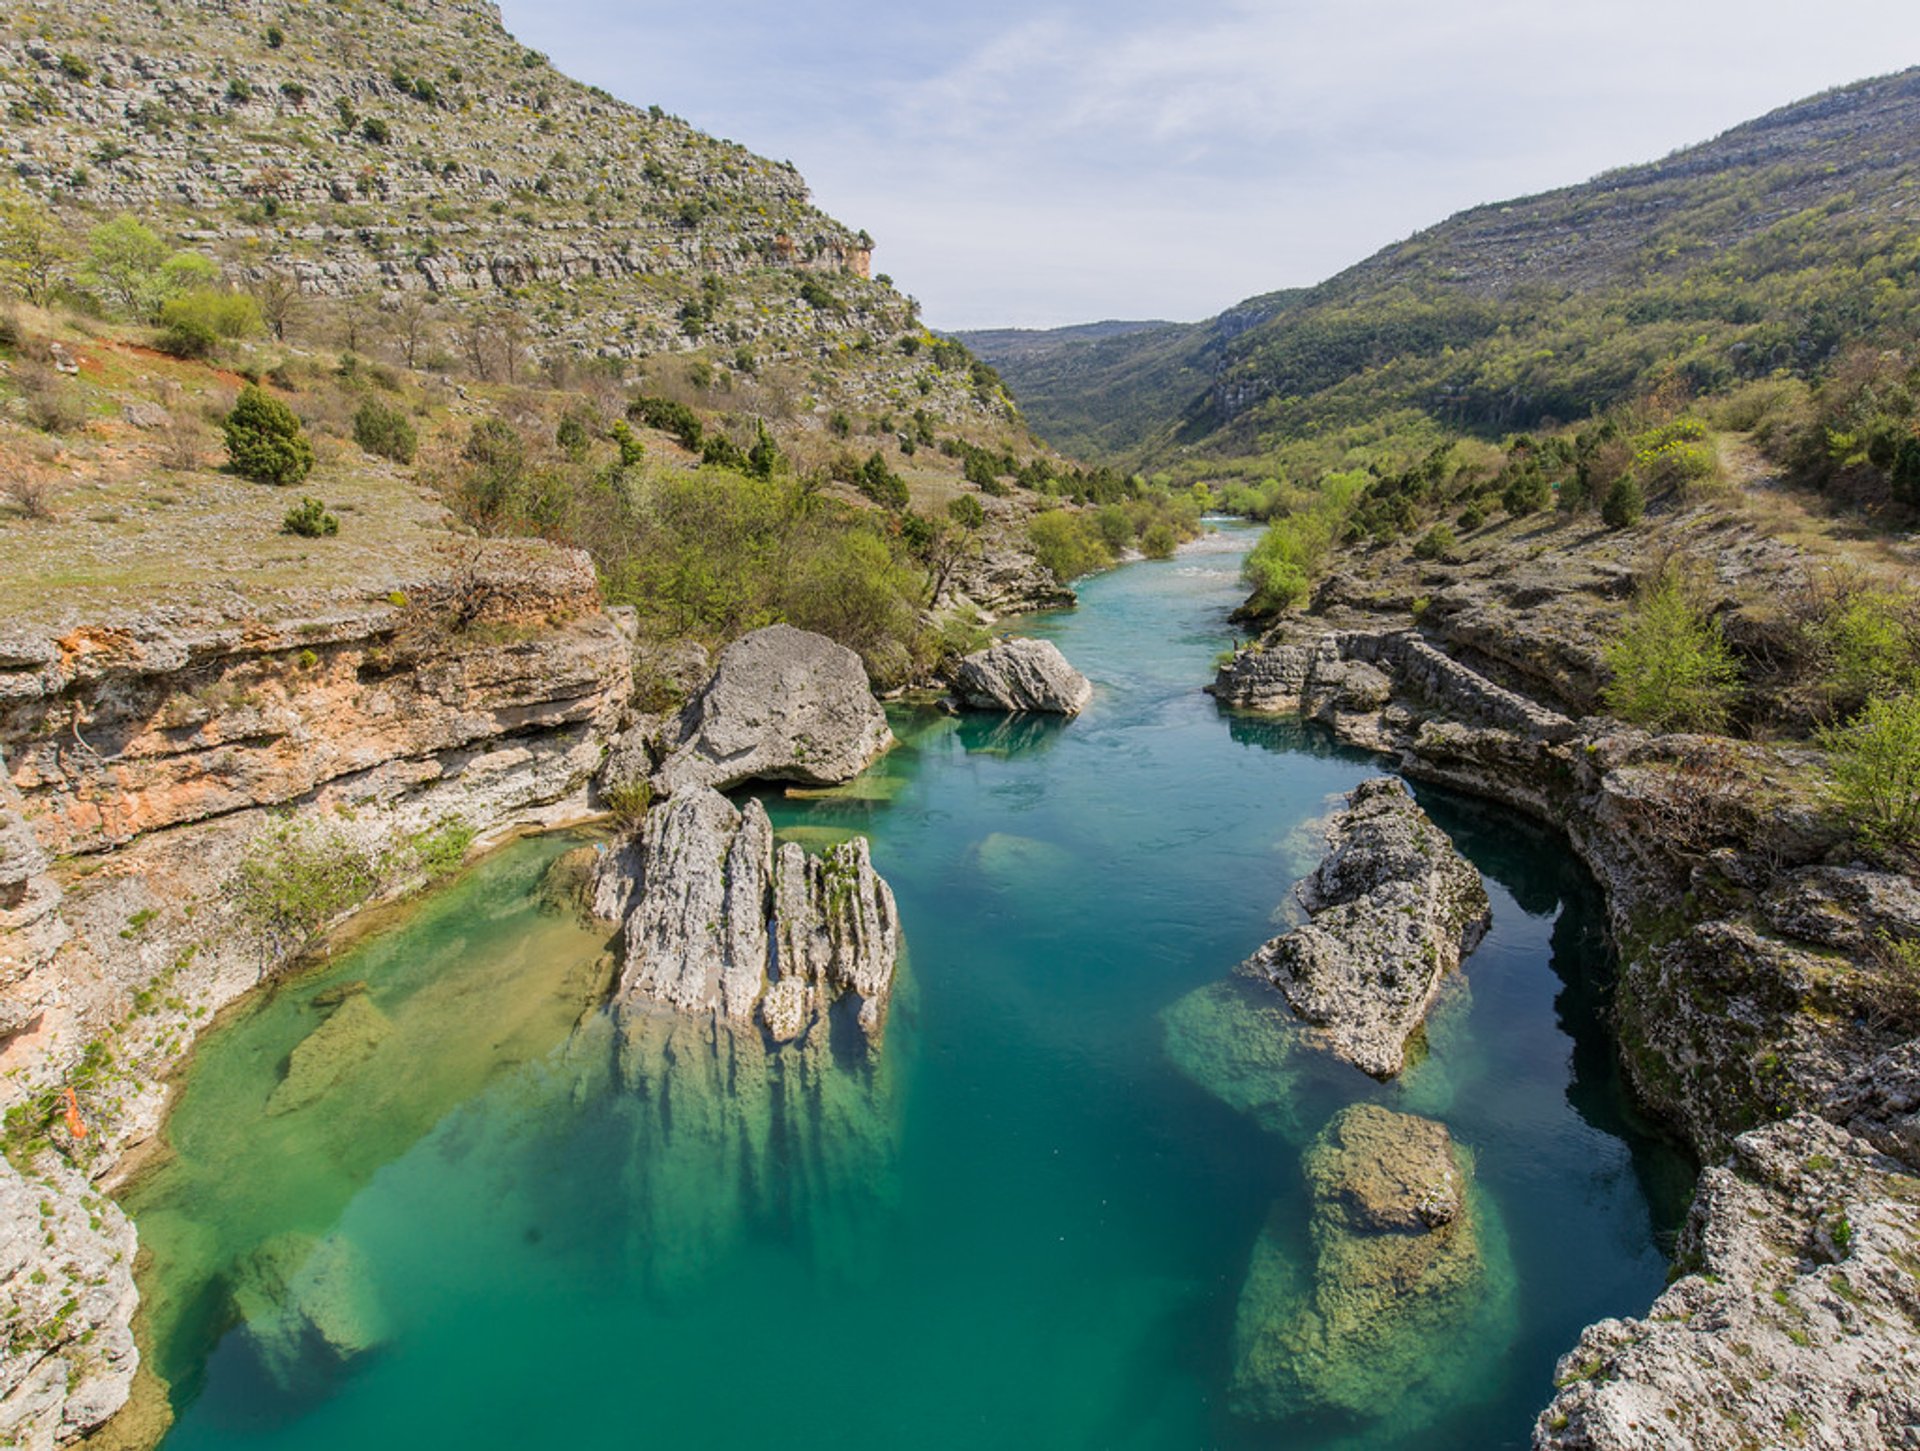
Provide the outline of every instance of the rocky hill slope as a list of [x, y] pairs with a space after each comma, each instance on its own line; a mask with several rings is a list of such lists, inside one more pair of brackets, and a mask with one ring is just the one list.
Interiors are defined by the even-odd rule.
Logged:
[[434, 300], [454, 355], [498, 353], [522, 340], [542, 355], [624, 358], [698, 350], [741, 374], [781, 361], [803, 365], [814, 388], [860, 396], [928, 380], [927, 394], [1004, 417], [1004, 402], [918, 349], [917, 305], [870, 272], [874, 239], [817, 211], [795, 168], [706, 135], [656, 107], [643, 110], [571, 80], [512, 38], [489, 0], [315, 6], [279, 3], [84, 6], [63, 1], [0, 16], [0, 168], [77, 225], [124, 212], [171, 231], [242, 279], [288, 278], [308, 297], [361, 301], [361, 332], [392, 324], [406, 297]]
[[1837, 90], [1784, 108], [1657, 162], [1610, 172], [1584, 184], [1463, 212], [1306, 291], [1255, 298], [1208, 322], [1100, 339], [1063, 334], [1054, 347], [1009, 347], [994, 333], [968, 335], [1004, 373], [1042, 434], [1058, 444], [1155, 464], [1192, 448], [1214, 457], [1251, 455], [1286, 437], [1384, 419], [1496, 432], [1579, 418], [1677, 374], [1698, 389], [1786, 369], [1814, 373], [1848, 341], [1911, 333], [1917, 312], [1914, 178], [1920, 174], [1920, 68]]

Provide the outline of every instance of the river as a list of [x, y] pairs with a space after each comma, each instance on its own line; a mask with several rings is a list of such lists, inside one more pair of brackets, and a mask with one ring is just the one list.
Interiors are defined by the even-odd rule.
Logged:
[[[1390, 1087], [1339, 1067], [1302, 1081], [1297, 1115], [1309, 1135], [1335, 1108], [1364, 1098], [1442, 1119], [1473, 1154], [1497, 1327], [1481, 1345], [1436, 1344], [1431, 1381], [1367, 1419], [1244, 1423], [1227, 1408], [1235, 1311], [1254, 1243], [1271, 1217], [1306, 1254], [1300, 1136], [1271, 1132], [1195, 1087], [1168, 1062], [1161, 1015], [1278, 930], [1280, 903], [1320, 850], [1310, 823], [1380, 765], [1299, 724], [1230, 716], [1199, 691], [1225, 647], [1247, 531], [1224, 530], [1172, 560], [1133, 564], [1084, 582], [1080, 609], [1020, 622], [1055, 642], [1098, 686], [1086, 713], [1066, 724], [896, 711], [902, 743], [847, 799], [767, 802], [778, 826], [807, 840], [859, 829], [896, 892], [911, 954], [876, 1076], [805, 1123], [770, 1119], [780, 1176], [758, 1174], [698, 1127], [717, 1108], [689, 1093], [640, 1113], [612, 1067], [611, 1033], [587, 1005], [605, 982], [600, 938], [533, 904], [543, 867], [572, 840], [528, 840], [499, 853], [371, 939], [246, 1006], [202, 1043], [167, 1129], [176, 1153], [126, 1194], [152, 1258], [141, 1271], [157, 1365], [174, 1389], [169, 1451], [462, 1447], [1170, 1448], [1524, 1447], [1560, 1355], [1592, 1319], [1641, 1311], [1664, 1284], [1667, 1243], [1691, 1168], [1631, 1122], [1602, 1021], [1609, 961], [1596, 889], [1561, 841], [1505, 813], [1422, 788], [1420, 800], [1488, 879], [1495, 926], [1431, 1026], [1429, 1055]], [[249, 1332], [233, 1308], [271, 1323], [276, 1270], [328, 1245], [325, 1312], [376, 1347], [341, 1370], [299, 1337]], [[335, 1058], [305, 1064], [300, 1093], [280, 1089], [290, 1054], [350, 983], [362, 1029]]]

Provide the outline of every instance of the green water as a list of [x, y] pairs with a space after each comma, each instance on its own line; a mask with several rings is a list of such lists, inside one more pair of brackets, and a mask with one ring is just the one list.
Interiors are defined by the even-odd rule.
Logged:
[[[1338, 1067], [1303, 1074], [1268, 1126], [1201, 1090], [1168, 1063], [1161, 1014], [1273, 934], [1277, 903], [1318, 852], [1306, 823], [1378, 766], [1297, 725], [1227, 716], [1201, 693], [1237, 598], [1238, 535], [1172, 561], [1133, 565], [1087, 583], [1079, 611], [1035, 620], [1099, 686], [1087, 713], [1067, 725], [899, 714], [902, 745], [853, 800], [769, 801], [779, 825], [818, 842], [856, 827], [896, 891], [912, 957], [877, 1074], [830, 1062], [782, 1068], [740, 1054], [716, 1077], [690, 1038], [635, 1048], [580, 1003], [593, 987], [594, 938], [531, 907], [538, 872], [567, 842], [521, 843], [381, 937], [257, 1006], [205, 1043], [169, 1129], [179, 1154], [128, 1196], [154, 1260], [144, 1282], [178, 1418], [167, 1448], [839, 1447], [1522, 1447], [1559, 1355], [1591, 1319], [1643, 1309], [1664, 1281], [1661, 1241], [1687, 1168], [1628, 1125], [1599, 1017], [1607, 964], [1595, 891], [1560, 843], [1497, 812], [1422, 790], [1422, 801], [1488, 877], [1496, 925], [1433, 1025], [1431, 1056], [1390, 1088]], [[1365, 1098], [1441, 1118], [1474, 1156], [1488, 1283], [1471, 1330], [1437, 1338], [1423, 1388], [1359, 1420], [1243, 1422], [1226, 1407], [1236, 1306], [1264, 1226], [1282, 1274], [1307, 1253], [1300, 1147], [1339, 1106]], [[352, 1251], [354, 1308], [374, 1348], [342, 1368], [270, 1358], [230, 1309], [238, 1262], [288, 1230]], [[386, 1025], [310, 1105], [266, 1112], [290, 1052], [322, 1019], [314, 994], [359, 979]]]

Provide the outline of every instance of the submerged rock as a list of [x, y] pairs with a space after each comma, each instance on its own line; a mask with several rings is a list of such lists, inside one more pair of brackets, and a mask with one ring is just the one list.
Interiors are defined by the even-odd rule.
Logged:
[[725, 789], [753, 780], [780, 780], [831, 786], [850, 780], [893, 744], [893, 738], [858, 655], [824, 637], [781, 624], [757, 630], [725, 648], [711, 679], [683, 710], [666, 759], [652, 779], [655, 791], [664, 795], [700, 787]]
[[1690, 1270], [1662, 1294], [1644, 1320], [1607, 1320], [1590, 1327], [1557, 1367], [1558, 1394], [1537, 1422], [1532, 1443], [1540, 1451], [1647, 1451], [1676, 1446], [1718, 1451], [1755, 1446], [1804, 1446], [1820, 1451], [1872, 1451], [1913, 1446], [1920, 1413], [1920, 1177], [1864, 1140], [1808, 1113], [1740, 1135], [1730, 1161], [1705, 1171], [1679, 1246], [1679, 1263]]
[[1003, 641], [962, 659], [952, 673], [953, 698], [962, 706], [973, 709], [1075, 715], [1092, 699], [1093, 689], [1087, 678], [1072, 667], [1054, 644], [1043, 640], [1024, 638]]
[[1482, 938], [1490, 922], [1489, 900], [1478, 873], [1421, 811], [1401, 781], [1384, 777], [1362, 783], [1327, 829], [1331, 851], [1296, 893], [1312, 920], [1261, 947], [1241, 968], [1276, 984], [1299, 1015], [1315, 1027], [1318, 1044], [1377, 1078], [1393, 1077], [1405, 1066], [1408, 1045], [1440, 990], [1443, 979]]
[[859, 1026], [871, 1037], [882, 1029], [900, 943], [892, 891], [872, 868], [867, 842], [859, 837], [811, 857], [796, 842], [776, 843], [764, 808], [754, 800], [739, 811], [715, 791], [695, 787], [650, 812], [642, 830], [638, 882], [624, 927], [625, 962], [614, 1001], [625, 1012], [655, 1008], [716, 1016], [736, 1025], [759, 1023], [778, 1042], [806, 1035], [842, 999], [854, 1000]]
[[1302, 1159], [1312, 1196], [1310, 1267], [1302, 1268], [1289, 1215], [1277, 1206], [1256, 1248], [1236, 1313], [1231, 1405], [1243, 1417], [1265, 1420], [1331, 1413], [1368, 1421], [1416, 1422], [1438, 1410], [1463, 1362], [1497, 1359], [1512, 1328], [1509, 1277], [1490, 1273], [1478, 1207], [1469, 1198], [1470, 1163], [1441, 1124], [1362, 1103], [1338, 1114]]
[[1162, 1013], [1166, 1050], [1172, 1063], [1190, 1080], [1233, 1108], [1250, 1115], [1265, 1128], [1292, 1138], [1301, 1136], [1300, 1101], [1295, 1090], [1300, 1073], [1300, 1027], [1278, 997], [1266, 985], [1237, 977], [1210, 984], [1185, 995]]
[[392, 1024], [364, 992], [347, 994], [324, 1021], [292, 1050], [283, 1079], [266, 1101], [266, 1113], [277, 1115], [303, 1108], [329, 1091], [345, 1074], [365, 1061], [391, 1032]]
[[240, 1261], [233, 1272], [232, 1301], [264, 1368], [283, 1389], [300, 1389], [327, 1376], [381, 1344], [388, 1336], [387, 1322], [365, 1257], [350, 1241], [336, 1234], [322, 1239], [290, 1231], [267, 1240]]

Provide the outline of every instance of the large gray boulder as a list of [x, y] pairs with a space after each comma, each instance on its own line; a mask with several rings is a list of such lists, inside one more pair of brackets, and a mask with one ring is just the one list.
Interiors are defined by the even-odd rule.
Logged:
[[1312, 920], [1263, 946], [1241, 968], [1276, 984], [1297, 1013], [1315, 1028], [1318, 1045], [1378, 1078], [1391, 1078], [1404, 1068], [1409, 1040], [1423, 1022], [1445, 979], [1483, 936], [1491, 921], [1488, 897], [1479, 875], [1423, 813], [1401, 781], [1384, 777], [1361, 783], [1329, 825], [1330, 853], [1296, 891]]
[[1073, 668], [1055, 645], [1047, 641], [1026, 638], [1003, 641], [962, 659], [952, 673], [953, 698], [961, 705], [972, 709], [1076, 715], [1090, 700], [1094, 691], [1088, 679]]
[[715, 1016], [736, 1025], [759, 1024], [779, 1043], [805, 1037], [846, 996], [856, 1000], [858, 1025], [870, 1036], [881, 1032], [899, 951], [898, 921], [892, 891], [872, 868], [867, 842], [858, 837], [814, 858], [793, 842], [776, 844], [766, 813], [756, 800], [738, 809], [710, 788], [692, 788], [651, 811], [641, 831], [636, 888], [624, 921], [624, 965], [614, 1001], [622, 1011], [657, 1009]]
[[683, 710], [666, 759], [652, 780], [656, 793], [668, 795], [699, 786], [724, 790], [757, 778], [829, 786], [850, 780], [893, 744], [893, 738], [857, 653], [822, 636], [776, 624], [751, 633], [724, 649], [712, 678]]

